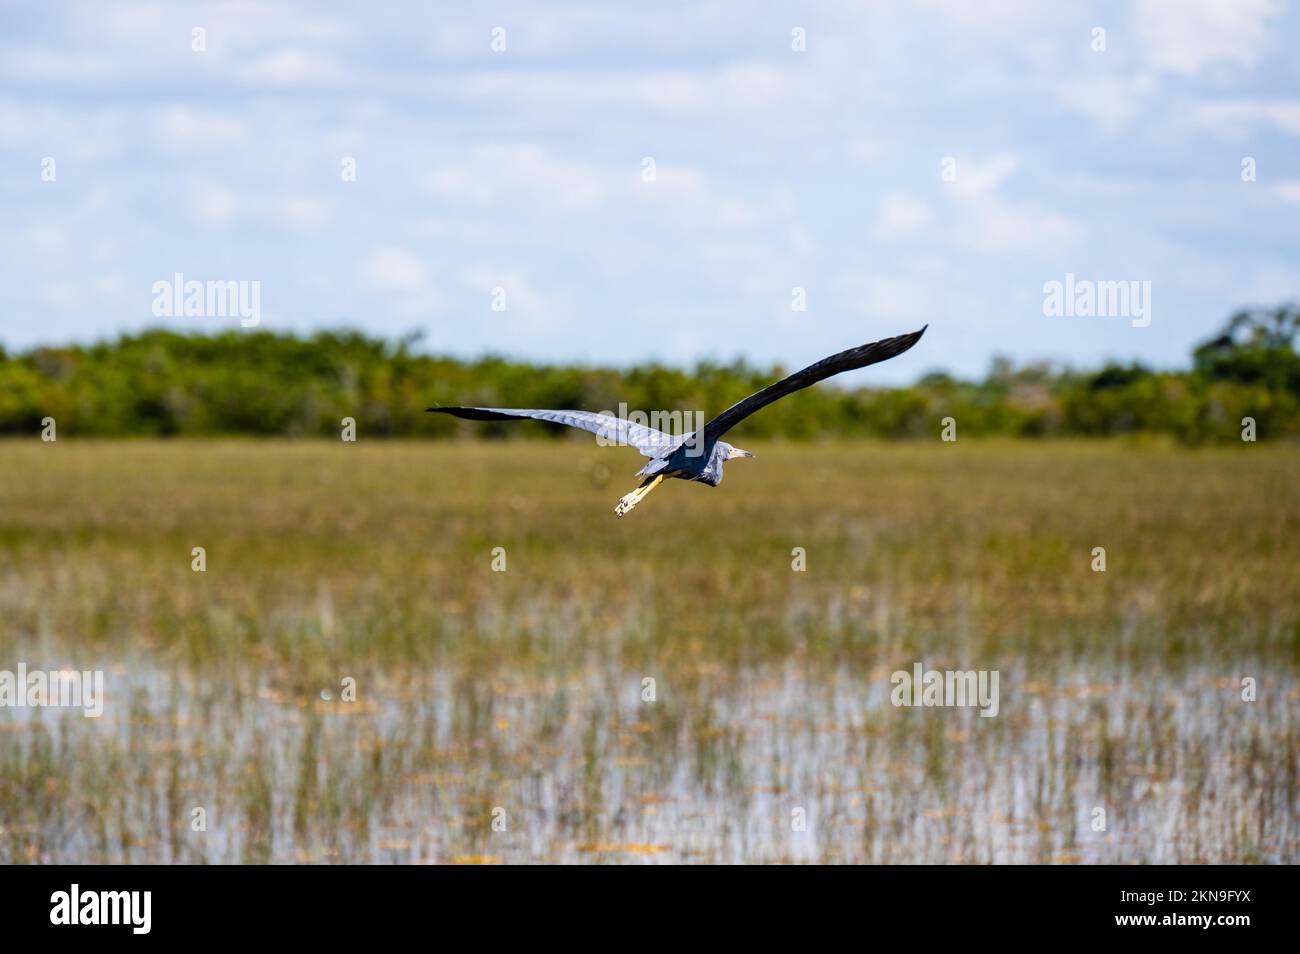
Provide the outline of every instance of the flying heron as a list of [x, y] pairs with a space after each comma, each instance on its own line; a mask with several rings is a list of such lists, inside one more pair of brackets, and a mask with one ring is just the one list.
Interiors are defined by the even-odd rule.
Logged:
[[869, 343], [829, 356], [744, 398], [705, 424], [702, 431], [678, 436], [607, 414], [578, 410], [521, 409], [470, 407], [431, 407], [426, 410], [479, 421], [543, 420], [583, 429], [634, 447], [651, 460], [634, 476], [645, 477], [638, 487], [621, 498], [614, 512], [619, 518], [626, 514], [667, 477], [702, 482], [714, 487], [722, 482], [724, 461], [755, 457], [752, 453], [720, 440], [721, 436], [745, 418], [778, 399], [840, 373], [884, 361], [907, 351], [921, 338], [928, 325], [917, 331]]

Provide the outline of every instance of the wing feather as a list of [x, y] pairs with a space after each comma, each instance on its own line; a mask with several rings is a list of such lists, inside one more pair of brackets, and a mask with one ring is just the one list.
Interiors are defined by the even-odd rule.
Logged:
[[466, 419], [485, 421], [503, 421], [532, 419], [561, 424], [595, 433], [599, 437], [612, 443], [632, 446], [645, 456], [653, 459], [670, 453], [683, 438], [670, 435], [657, 429], [627, 421], [610, 414], [576, 410], [522, 409], [467, 407], [429, 407], [426, 411], [447, 414]]
[[862, 345], [825, 358], [754, 393], [727, 409], [707, 423], [704, 430], [704, 446], [709, 447], [723, 434], [744, 419], [774, 401], [837, 374], [883, 361], [901, 354], [911, 348], [925, 332], [928, 325], [918, 331]]

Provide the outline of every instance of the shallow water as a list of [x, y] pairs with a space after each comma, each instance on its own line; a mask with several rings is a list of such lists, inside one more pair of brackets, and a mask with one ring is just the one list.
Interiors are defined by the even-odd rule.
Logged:
[[[340, 702], [337, 686], [314, 692], [286, 691], [253, 678], [217, 683], [135, 661], [108, 672], [105, 715], [92, 720], [73, 710], [0, 710], [7, 757], [49, 769], [41, 782], [59, 795], [37, 831], [9, 828], [3, 834], [14, 848], [36, 834], [43, 862], [330, 862], [565, 861], [1086, 862], [1293, 861], [1297, 856], [1296, 785], [1270, 761], [1298, 742], [1296, 682], [1268, 679], [1257, 702], [1241, 702], [1240, 687], [1207, 670], [1089, 670], [1030, 680], [1023, 660], [1008, 660], [1000, 670], [1000, 714], [982, 719], [975, 708], [895, 708], [886, 669], [815, 671], [792, 664], [703, 674], [679, 696], [672, 675], [657, 677], [655, 702], [642, 701], [642, 672], [596, 668], [541, 685], [505, 670], [488, 683], [438, 668], [361, 680], [356, 702]], [[194, 807], [206, 809], [206, 831], [192, 831]], [[1105, 831], [1093, 830], [1103, 808]]]

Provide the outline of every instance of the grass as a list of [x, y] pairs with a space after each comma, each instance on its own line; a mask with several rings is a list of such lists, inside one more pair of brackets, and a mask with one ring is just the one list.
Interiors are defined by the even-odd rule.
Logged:
[[[1210, 450], [1115, 442], [756, 445], [757, 460], [731, 462], [721, 489], [670, 481], [621, 522], [611, 512], [641, 461], [632, 451], [574, 443], [83, 442], [0, 444], [0, 667], [105, 669], [108, 701], [98, 721], [74, 711], [0, 709], [0, 862], [876, 861], [881, 862], [1295, 862], [1300, 856], [1300, 449], [1265, 444]], [[1000, 715], [984, 720], [972, 709], [894, 708], [889, 675], [920, 660], [927, 668], [999, 670]], [[206, 548], [207, 572], [191, 571], [192, 547]], [[1242, 677], [1258, 681], [1258, 701], [1242, 701]], [[1097, 546], [1106, 548], [1106, 573], [1090, 569]], [[807, 572], [792, 571], [793, 548], [805, 549]], [[506, 572], [492, 571], [495, 547], [505, 548]], [[345, 678], [355, 680], [356, 701], [340, 699]]]

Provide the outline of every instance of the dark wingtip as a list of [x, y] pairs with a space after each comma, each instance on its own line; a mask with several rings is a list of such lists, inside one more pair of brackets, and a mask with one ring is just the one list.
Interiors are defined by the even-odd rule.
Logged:
[[928, 323], [917, 331], [900, 335], [895, 340], [898, 344], [898, 350], [894, 352], [891, 356], [895, 356], [909, 350], [921, 339], [928, 327]]

